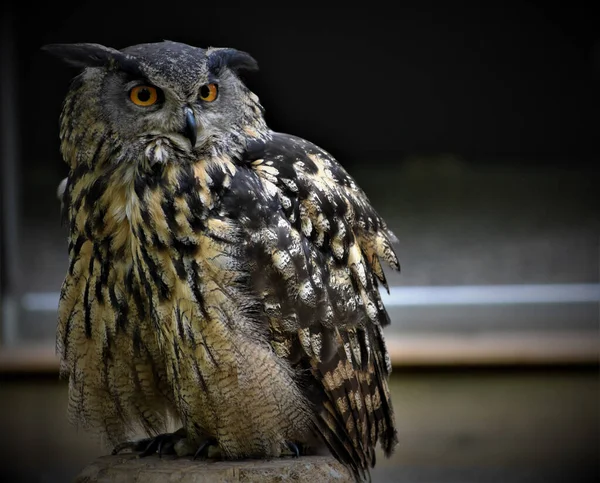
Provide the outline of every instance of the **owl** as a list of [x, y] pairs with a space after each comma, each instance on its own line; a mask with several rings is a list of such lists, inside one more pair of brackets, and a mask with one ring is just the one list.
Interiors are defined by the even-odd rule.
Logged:
[[[81, 70], [66, 95], [60, 120], [61, 152], [70, 172], [59, 190], [68, 234], [69, 264], [60, 295], [57, 336], [61, 373], [69, 382], [68, 414], [73, 423], [105, 435], [118, 452], [128, 446], [144, 455], [173, 451], [203, 456], [211, 445], [226, 459], [257, 458], [329, 452], [352, 471], [358, 481], [368, 478], [378, 442], [388, 457], [398, 441], [388, 383], [391, 367], [381, 328], [390, 322], [380, 296], [379, 286], [387, 287], [382, 263], [400, 269], [392, 244], [396, 239], [355, 181], [328, 152], [302, 138], [269, 130], [258, 97], [244, 84], [241, 75], [258, 67], [251, 55], [231, 48], [199, 48], [167, 40], [117, 50], [96, 44], [53, 44], [44, 48]], [[131, 441], [142, 432], [146, 438]]]

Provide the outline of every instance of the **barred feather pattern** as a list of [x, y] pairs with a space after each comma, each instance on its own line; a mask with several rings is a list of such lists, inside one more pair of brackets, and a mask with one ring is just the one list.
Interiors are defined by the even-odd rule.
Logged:
[[381, 262], [400, 269], [392, 245], [394, 237], [355, 182], [328, 153], [303, 139], [266, 130], [256, 97], [247, 97], [248, 126], [230, 134], [229, 143], [199, 152], [188, 151], [169, 138], [157, 135], [138, 140], [145, 146], [142, 158], [100, 119], [91, 104], [74, 103], [83, 80], [76, 81], [65, 104], [61, 132], [63, 156], [71, 168], [63, 196], [64, 216], [69, 227], [69, 267], [61, 291], [57, 343], [62, 375], [69, 378], [69, 412], [71, 419], [84, 427], [104, 431], [112, 442], [121, 442], [140, 429], [149, 435], [165, 431], [169, 421], [180, 422], [192, 443], [215, 437], [225, 458], [280, 456], [288, 441], [310, 446], [324, 445], [360, 479], [366, 478], [375, 461], [375, 446], [379, 442], [388, 455], [398, 441], [387, 381], [391, 368], [381, 328], [390, 322], [379, 295], [379, 285], [387, 286]]
[[362, 476], [375, 462], [374, 446], [379, 441], [388, 456], [397, 442], [394, 417], [387, 380], [392, 369], [381, 328], [390, 323], [377, 286], [387, 286], [380, 259], [398, 271], [399, 263], [391, 245], [395, 238], [373, 208], [364, 193], [329, 153], [302, 139], [281, 133], [273, 133], [270, 142], [255, 149], [249, 164], [259, 175], [265, 192], [274, 195], [272, 220], [255, 232], [263, 245], [257, 258], [258, 285], [268, 315], [273, 345], [277, 353], [290, 359], [293, 363], [310, 369], [316, 388], [317, 428], [332, 453]]
[[[278, 456], [290, 440], [306, 441], [311, 425], [307, 402], [297, 386], [290, 383], [294, 372], [284, 360], [273, 355], [259, 309], [250, 287], [241, 226], [218, 203], [238, 198], [231, 184], [240, 179], [239, 187], [246, 186], [244, 175], [236, 175], [237, 167], [228, 159], [199, 160], [195, 163], [166, 165], [160, 176], [130, 185], [118, 171], [105, 170], [101, 176], [86, 169], [72, 172], [66, 192], [74, 241], [70, 247], [71, 268], [63, 286], [59, 314], [58, 346], [64, 371], [70, 378], [71, 414], [86, 427], [102, 427], [114, 443], [128, 435], [129, 423], [143, 416], [144, 428], [156, 433], [164, 421], [163, 413], [173, 413], [182, 421], [191, 442], [216, 437], [225, 457]], [[160, 382], [149, 388], [147, 395], [131, 382], [142, 378], [139, 370]], [[100, 367], [107, 376], [94, 374]], [[153, 401], [164, 393], [164, 401]]]

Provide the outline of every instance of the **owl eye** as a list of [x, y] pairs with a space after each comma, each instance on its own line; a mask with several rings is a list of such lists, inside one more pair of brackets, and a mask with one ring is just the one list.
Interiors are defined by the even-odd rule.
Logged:
[[156, 103], [158, 99], [158, 92], [156, 88], [151, 86], [145, 85], [138, 85], [140, 86], [133, 87], [130, 92], [130, 98], [133, 103], [139, 106], [146, 107], [150, 106]]
[[216, 84], [212, 83], [204, 85], [200, 88], [200, 97], [203, 101], [208, 102], [212, 102], [217, 98], [218, 94], [218, 88]]

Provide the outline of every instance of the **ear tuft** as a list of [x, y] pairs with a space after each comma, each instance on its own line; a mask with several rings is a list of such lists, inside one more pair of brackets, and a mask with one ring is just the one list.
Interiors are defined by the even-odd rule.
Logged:
[[76, 43], [72, 44], [49, 44], [42, 47], [41, 49], [54, 55], [67, 63], [79, 68], [101, 66], [106, 65], [117, 56], [123, 55], [119, 51], [98, 44], [84, 43]]
[[114, 49], [99, 44], [87, 43], [76, 43], [72, 44], [49, 44], [42, 47], [41, 50], [48, 52], [69, 64], [78, 68], [93, 67], [106, 67], [119, 69], [133, 75], [142, 77], [143, 73], [139, 62], [136, 58]]
[[246, 72], [258, 71], [258, 62], [248, 53], [231, 48], [214, 48], [208, 50], [208, 67], [210, 71], [216, 74], [224, 67], [227, 67], [232, 70], [237, 74], [243, 71]]

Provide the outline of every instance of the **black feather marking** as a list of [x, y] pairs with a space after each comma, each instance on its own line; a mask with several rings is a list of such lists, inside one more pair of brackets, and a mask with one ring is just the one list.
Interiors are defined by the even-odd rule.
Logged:
[[59, 299], [61, 301], [63, 301], [67, 295], [68, 292], [70, 291], [71, 285], [70, 281], [66, 280], [65, 280], [62, 285], [60, 290]]
[[185, 334], [186, 334], [190, 344], [190, 345], [193, 351], [197, 348], [197, 344], [192, 327], [188, 324], [187, 326], [186, 324]]
[[198, 189], [198, 182], [193, 172], [191, 165], [185, 165], [180, 168], [177, 177], [177, 181], [178, 185], [177, 192], [179, 194], [188, 194]]
[[172, 245], [174, 249], [178, 252], [184, 257], [193, 257], [196, 253], [199, 247], [195, 243], [190, 240], [185, 240], [174, 238], [172, 241]]
[[127, 325], [128, 307], [125, 303], [121, 303], [117, 297], [114, 284], [108, 285], [109, 300], [111, 305], [113, 309], [116, 314], [116, 329], [117, 333], [120, 330], [125, 331]]
[[340, 219], [345, 219], [345, 216], [348, 210], [348, 203], [335, 193], [334, 198], [335, 203], [333, 209], [334, 212], [336, 217]]
[[63, 355], [64, 360], [68, 360], [68, 353], [70, 336], [73, 325], [73, 319], [75, 315], [79, 312], [76, 310], [77, 304], [73, 304], [75, 305], [72, 307], [66, 322], [62, 339]]
[[100, 231], [104, 229], [105, 222], [104, 221], [107, 211], [106, 207], [104, 206], [97, 206], [95, 210], [95, 212], [92, 217], [92, 222], [98, 231]]
[[202, 344], [206, 352], [206, 353], [210, 359], [213, 366], [215, 367], [219, 367], [217, 360], [212, 352], [210, 345], [209, 345], [205, 343]]
[[366, 332], [363, 328], [357, 328], [357, 337], [359, 345], [360, 351], [360, 357], [361, 361], [360, 368], [363, 372], [368, 370], [368, 366], [371, 356], [368, 349], [367, 344], [367, 338], [368, 336]]
[[304, 165], [304, 169], [307, 173], [311, 174], [315, 174], [318, 172], [318, 168], [314, 162], [308, 157], [304, 157], [302, 158], [302, 162]]
[[133, 233], [135, 233], [135, 235], [142, 243], [144, 245], [149, 242], [148, 241], [146, 236], [146, 232], [144, 230], [144, 225], [140, 224], [136, 226], [138, 227], [132, 228]]
[[201, 345], [204, 349], [207, 355], [214, 367], [218, 367], [219, 365], [217, 360], [212, 352], [210, 347], [209, 344], [207, 344], [201, 331], [198, 331], [197, 334], [200, 339], [197, 343]]
[[211, 181], [209, 184], [209, 186], [213, 192], [218, 192], [223, 186], [226, 177], [229, 176], [222, 167], [216, 164], [211, 164], [206, 167], [206, 172]]
[[125, 276], [124, 282], [125, 284], [125, 288], [128, 293], [132, 293], [133, 291], [133, 268], [129, 267]]
[[204, 212], [204, 207], [201, 199], [197, 190], [194, 190], [188, 193], [186, 197], [186, 201], [190, 210], [191, 216], [187, 219], [192, 229], [197, 232], [200, 231], [204, 231], [205, 227], [204, 218], [203, 220]]
[[157, 249], [159, 252], [163, 252], [167, 250], [168, 247], [167, 244], [162, 241], [156, 232], [155, 231], [152, 235], [152, 243], [153, 247]]
[[179, 344], [177, 340], [175, 339], [173, 339], [173, 349], [175, 354], [175, 358], [176, 358], [178, 364], [180, 364], [181, 360], [181, 353]]
[[146, 316], [146, 311], [143, 298], [138, 284], [134, 283], [134, 279], [133, 268], [130, 268], [127, 273], [125, 281], [126, 289], [132, 296], [138, 312], [138, 319], [143, 320]]
[[93, 219], [90, 215], [86, 220], [85, 222], [83, 231], [86, 237], [91, 240], [94, 239], [94, 234]]
[[250, 162], [259, 159], [263, 158], [265, 156], [266, 144], [262, 139], [258, 139], [252, 138], [247, 141], [246, 148], [242, 156], [242, 160], [246, 162]]
[[178, 278], [183, 281], [187, 279], [187, 274], [181, 253], [180, 252], [175, 255], [175, 256], [171, 258], [172, 262], [177, 274]]
[[321, 329], [322, 342], [321, 359], [324, 363], [329, 362], [336, 353], [337, 349], [337, 344], [333, 330], [329, 329], [323, 326]]
[[132, 339], [134, 354], [140, 357], [143, 344], [139, 326], [134, 324], [132, 332]]
[[161, 273], [156, 263], [149, 254], [145, 246], [142, 243], [140, 246], [140, 250], [145, 263], [146, 263], [147, 267], [153, 282], [157, 288], [159, 300], [164, 301], [170, 299], [171, 292], [168, 286], [162, 278]]
[[195, 373], [197, 377], [198, 382], [201, 387], [201, 391], [205, 394], [209, 394], [209, 387], [207, 383], [202, 374], [202, 372], [199, 366], [198, 361], [195, 357], [192, 362], [194, 367]]
[[[89, 164], [93, 170], [98, 163], [103, 147], [107, 140], [108, 136], [104, 136], [100, 138], [100, 139], [96, 147], [96, 149]], [[98, 182], [103, 178], [107, 178], [110, 176], [110, 172], [106, 174], [101, 176], [95, 181]], [[103, 183], [107, 186], [105, 180]]]
[[76, 240], [74, 245], [70, 254], [70, 258], [69, 273], [72, 276], [74, 272], [74, 266], [79, 258], [81, 248], [86, 239], [84, 236], [80, 235]]
[[[74, 214], [76, 214], [80, 209], [87, 194], [86, 190], [81, 190], [79, 194], [75, 199], [73, 203], [72, 212]], [[74, 224], [76, 220], [76, 216], [73, 216], [71, 222]], [[76, 182], [74, 180], [70, 182], [73, 184]]]
[[[140, 262], [139, 258], [136, 257], [135, 264], [137, 271], [139, 281], [143, 287], [146, 294], [148, 307], [150, 312], [150, 315], [153, 316], [154, 312], [152, 309], [154, 306], [153, 298], [154, 300], [152, 285], [148, 279], [145, 275], [142, 265]], [[140, 291], [138, 291], [139, 297], [139, 303], [137, 299], [136, 302], [138, 305], [138, 311], [142, 307], [144, 307], [144, 300]], [[135, 294], [136, 292], [134, 290], [134, 299], [136, 298]]]
[[179, 375], [175, 361], [172, 361], [171, 365], [173, 382], [174, 387], [180, 387], [180, 379]]
[[134, 190], [137, 196], [140, 200], [144, 200], [146, 192], [149, 188], [148, 179], [153, 177], [149, 177], [142, 173], [135, 176], [134, 183]]
[[103, 305], [104, 303], [104, 294], [102, 290], [106, 285], [108, 278], [108, 266], [107, 259], [103, 260], [101, 256], [99, 243], [94, 243], [93, 257], [98, 259], [100, 266], [100, 276], [96, 278], [95, 291], [95, 296], [98, 304]]
[[183, 320], [180, 308], [178, 306], [175, 311], [175, 316], [178, 332], [179, 337], [182, 341], [185, 340], [185, 333], [183, 325]]
[[198, 306], [202, 314], [205, 319], [209, 319], [209, 316], [205, 306], [205, 302], [204, 297], [200, 289], [200, 269], [198, 263], [194, 260], [191, 267], [193, 275], [192, 278], [192, 292], [196, 300]]
[[[87, 277], [84, 292], [84, 297], [83, 301], [84, 309], [84, 324], [85, 334], [88, 339], [90, 339], [92, 335], [91, 316], [91, 309], [89, 301], [90, 281]], [[93, 257], [90, 263], [93, 267]]]
[[164, 198], [161, 204], [162, 209], [170, 231], [174, 235], [178, 232], [178, 228], [176, 220], [176, 209], [173, 196], [171, 193], [166, 193]]
[[[141, 216], [145, 226], [150, 227], [154, 226], [154, 224], [148, 208], [148, 205], [145, 203], [140, 203], [139, 205]], [[153, 235], [154, 237], [158, 238], [158, 236], [155, 232]], [[141, 238], [143, 239], [143, 235]]]

